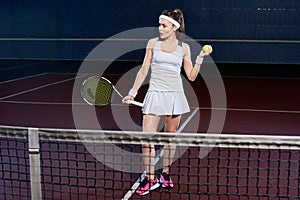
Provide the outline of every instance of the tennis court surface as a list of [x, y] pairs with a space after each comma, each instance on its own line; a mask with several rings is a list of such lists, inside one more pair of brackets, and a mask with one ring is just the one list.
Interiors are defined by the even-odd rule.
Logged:
[[[12, 1], [1, 1], [0, 14], [0, 200], [137, 200], [141, 199], [164, 200], [295, 200], [300, 198], [300, 41], [300, 0], [290, 0], [238, 1], [234, 0], [168, 1], [95, 1], [54, 0], [50, 1]], [[108, 106], [91, 106], [84, 101], [81, 94], [87, 94], [86, 101], [93, 102], [98, 86], [86, 88], [86, 93], [81, 92], [82, 83], [92, 76], [103, 76], [114, 84], [123, 96], [128, 93], [143, 62], [147, 48], [153, 44], [148, 39], [160, 37], [163, 41], [161, 47], [162, 55], [175, 54], [183, 49], [185, 58], [189, 55], [188, 48], [174, 48], [176, 44], [181, 45], [179, 32], [173, 33], [179, 22], [184, 30], [183, 42], [189, 44], [191, 63], [202, 61], [197, 57], [205, 45], [211, 45], [214, 52], [204, 58], [197, 79], [193, 82], [186, 80], [185, 68], [181, 68], [184, 91], [191, 111], [182, 115], [178, 132], [173, 134], [165, 133], [163, 118], [156, 133], [142, 133], [142, 107], [122, 104], [118, 94]], [[142, 149], [143, 144], [155, 144], [155, 173], [159, 178], [163, 162], [163, 155], [167, 157], [168, 147], [177, 149], [169, 172], [174, 182], [174, 188], [159, 187], [145, 196], [137, 195], [136, 190], [145, 177]], [[134, 100], [142, 102], [148, 89], [149, 75]], [[171, 26], [167, 26], [159, 16], [170, 8]], [[163, 47], [171, 44], [169, 50], [165, 51]], [[180, 11], [184, 14], [184, 20], [180, 16]], [[170, 59], [162, 59], [168, 64]], [[106, 104], [109, 98], [103, 98]], [[156, 59], [153, 52], [152, 59]]]
[[[300, 119], [300, 79], [296, 78], [245, 77], [231, 76], [223, 77], [227, 100], [227, 107], [212, 107], [208, 90], [201, 76], [192, 85], [199, 101], [199, 105], [191, 104], [191, 112], [183, 115], [179, 134], [158, 133], [154, 136], [141, 133], [142, 114], [139, 107], [122, 105], [117, 97], [110, 106], [94, 108], [101, 129], [88, 121], [90, 117], [83, 112], [92, 108], [79, 98], [74, 102], [72, 95], [75, 80], [83, 80], [90, 75], [85, 74], [77, 75], [73, 73], [37, 73], [26, 76], [4, 80], [0, 84], [1, 135], [0, 140], [1, 149], [0, 159], [0, 199], [30, 199], [34, 196], [42, 195], [42, 199], [298, 199], [300, 195], [300, 157], [299, 153], [300, 143], [299, 123]], [[171, 172], [175, 185], [172, 189], [160, 188], [142, 198], [133, 192], [143, 175], [143, 167], [139, 159], [142, 143], [152, 143], [156, 145], [156, 156], [157, 174], [161, 163], [160, 155], [163, 145], [176, 145], [178, 157], [172, 165]], [[213, 111], [227, 113], [221, 135], [208, 132]], [[72, 111], [74, 107], [82, 112], [86, 120], [80, 128], [75, 125]], [[50, 63], [35, 63], [26, 63], [35, 70]], [[122, 75], [106, 74], [116, 84]], [[135, 79], [134, 75], [125, 75], [129, 83]], [[142, 100], [146, 87], [140, 93], [137, 100]], [[55, 63], [55, 66], [63, 67], [63, 63]], [[121, 89], [124, 94], [128, 88]]]

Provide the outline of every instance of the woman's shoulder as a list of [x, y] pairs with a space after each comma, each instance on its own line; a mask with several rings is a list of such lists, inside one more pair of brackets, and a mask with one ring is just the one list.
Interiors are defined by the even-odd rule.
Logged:
[[148, 40], [148, 44], [147, 47], [150, 48], [154, 48], [157, 41], [158, 41], [158, 37], [154, 38], [152, 38]]
[[189, 44], [185, 43], [187, 42], [182, 42], [182, 48], [184, 52], [189, 51], [190, 47]]
[[156, 37], [149, 39], [149, 41], [158, 41], [159, 39], [159, 37]]
[[182, 42], [182, 46], [186, 48], [189, 47], [189, 44], [185, 43], [187, 42]]

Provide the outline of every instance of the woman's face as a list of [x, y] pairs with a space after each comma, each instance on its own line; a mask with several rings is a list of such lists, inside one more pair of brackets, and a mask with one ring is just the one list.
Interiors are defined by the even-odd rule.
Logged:
[[175, 26], [170, 22], [164, 19], [160, 19], [159, 22], [159, 31], [160, 37], [161, 39], [165, 39], [172, 35], [173, 34], [174, 34], [177, 29], [176, 26]]

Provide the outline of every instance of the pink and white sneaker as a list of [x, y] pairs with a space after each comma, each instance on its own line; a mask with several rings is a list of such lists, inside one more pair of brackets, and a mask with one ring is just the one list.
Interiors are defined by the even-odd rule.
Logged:
[[173, 188], [174, 186], [173, 182], [169, 174], [168, 174], [164, 172], [160, 175], [160, 183], [162, 184], [162, 188], [163, 187], [167, 188], [165, 187]]
[[160, 186], [160, 184], [157, 178], [156, 179], [156, 176], [154, 180], [150, 180], [150, 182], [146, 177], [140, 184], [140, 185], [136, 191], [137, 194], [140, 195], [145, 195], [149, 193], [154, 190]]

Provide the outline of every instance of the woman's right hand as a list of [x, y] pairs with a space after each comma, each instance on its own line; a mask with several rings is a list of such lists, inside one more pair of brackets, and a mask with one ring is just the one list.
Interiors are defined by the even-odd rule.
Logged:
[[133, 97], [129, 95], [125, 96], [122, 100], [122, 103], [125, 104], [131, 104], [127, 101], [130, 100], [134, 100], [134, 97]]

